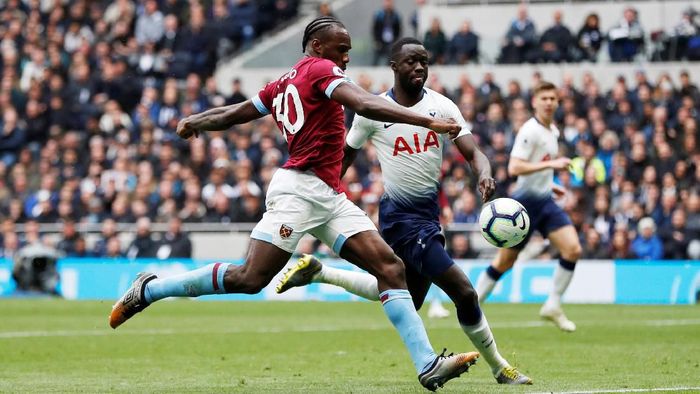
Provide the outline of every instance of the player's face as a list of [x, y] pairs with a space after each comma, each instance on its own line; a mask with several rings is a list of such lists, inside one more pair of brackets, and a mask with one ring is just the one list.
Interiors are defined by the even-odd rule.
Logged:
[[408, 92], [420, 92], [423, 88], [428, 76], [428, 55], [427, 51], [422, 45], [412, 44], [408, 44], [403, 46], [396, 61], [391, 63], [392, 69], [397, 76], [402, 89]]
[[550, 119], [552, 118], [558, 106], [558, 101], [557, 94], [555, 90], [545, 90], [541, 91], [534, 96], [532, 100], [532, 104], [536, 115]]
[[346, 29], [338, 27], [334, 27], [318, 42], [319, 48], [318, 50], [320, 57], [333, 61], [335, 64], [343, 70], [346, 70], [347, 64], [350, 61], [349, 52], [351, 48], [351, 39]]

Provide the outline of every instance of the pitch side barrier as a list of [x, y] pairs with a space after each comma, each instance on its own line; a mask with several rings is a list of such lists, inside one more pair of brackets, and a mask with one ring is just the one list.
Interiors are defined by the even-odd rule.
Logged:
[[[579, 303], [612, 304], [696, 304], [700, 295], [700, 261], [583, 260], [579, 262], [572, 282], [564, 298], [564, 302]], [[160, 276], [174, 275], [211, 263], [203, 260], [167, 260], [145, 259], [133, 260], [123, 259], [63, 258], [57, 263], [61, 278], [58, 290], [67, 299], [115, 300], [126, 290], [137, 273], [143, 271], [155, 272]], [[511, 272], [503, 276], [488, 302], [539, 303], [544, 301], [551, 285], [552, 273], [557, 263], [553, 261], [517, 263]], [[308, 300], [344, 302], [361, 299], [335, 286], [315, 284], [306, 287], [293, 289], [282, 295], [275, 294], [274, 287], [279, 275], [261, 293], [254, 295], [225, 295], [199, 297], [206, 300], [283, 300], [304, 301]], [[0, 259], [0, 293], [1, 297], [28, 296], [18, 291], [11, 277], [12, 261], [8, 259]], [[474, 283], [490, 262], [483, 260], [461, 260], [457, 262]], [[360, 270], [345, 261], [329, 259], [323, 262], [339, 268], [355, 270]], [[232, 260], [233, 264], [242, 260]], [[430, 291], [440, 291], [434, 288]]]

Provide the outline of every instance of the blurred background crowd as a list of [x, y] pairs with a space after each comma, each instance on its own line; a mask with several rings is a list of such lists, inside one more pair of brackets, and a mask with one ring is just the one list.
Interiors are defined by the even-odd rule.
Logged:
[[[625, 8], [621, 15], [600, 15], [594, 12], [583, 16], [578, 27], [564, 25], [562, 10], [553, 11], [551, 24], [538, 27], [528, 14], [528, 6], [523, 3], [517, 9], [516, 15], [507, 27], [502, 38], [500, 54], [494, 61], [501, 64], [598, 61], [601, 56], [601, 48], [608, 48], [605, 55], [613, 62], [627, 62], [644, 59], [654, 61], [700, 60], [700, 14], [692, 7], [687, 8], [679, 15], [676, 23], [669, 29], [648, 31], [641, 23], [638, 10], [631, 6]], [[440, 17], [434, 17], [422, 38], [429, 52], [431, 64], [460, 64], [484, 61], [480, 45], [479, 32], [473, 30], [471, 21], [465, 18], [457, 32], [450, 37], [443, 30]], [[402, 35], [401, 26], [402, 16], [396, 10], [392, 0], [384, 0], [382, 9], [376, 12], [372, 29], [376, 51], [373, 64], [378, 65], [388, 52], [391, 42]], [[618, 21], [605, 31], [601, 26], [601, 18], [614, 18]], [[415, 35], [418, 29], [417, 16], [413, 14], [411, 21]], [[420, 0], [416, 3], [426, 3]]]
[[[259, 88], [234, 79], [231, 95], [221, 95], [211, 75], [216, 59], [245, 47], [267, 27], [283, 25], [296, 14], [296, 1], [214, 1], [206, 6], [197, 1], [93, 1], [7, 0], [0, 15], [1, 78], [0, 163], [0, 255], [10, 257], [22, 246], [38, 240], [40, 223], [63, 223], [63, 234], [55, 246], [69, 256], [188, 257], [192, 245], [181, 229], [182, 223], [238, 223], [259, 221], [264, 211], [264, 196], [273, 172], [286, 160], [286, 144], [271, 117], [183, 142], [173, 134], [179, 118], [217, 106], [242, 102]], [[580, 233], [586, 258], [699, 258], [700, 220], [700, 151], [697, 145], [700, 93], [687, 72], [651, 80], [640, 70], [632, 81], [619, 78], [612, 86], [601, 86], [591, 73], [578, 82], [569, 77], [557, 82], [561, 103], [556, 119], [562, 133], [560, 153], [574, 159], [571, 170], [558, 173], [556, 180], [571, 192], [561, 201]], [[506, 196], [513, 182], [505, 171], [510, 149], [518, 128], [530, 117], [530, 90], [542, 77], [536, 72], [528, 86], [487, 75], [481, 80], [471, 80], [465, 72], [456, 90], [446, 90], [435, 73], [427, 85], [455, 100], [493, 166], [499, 196]], [[463, 159], [452, 146], [445, 146], [441, 203], [444, 223], [476, 223], [482, 202], [476, 197], [474, 180]], [[362, 152], [342, 183], [350, 198], [377, 220], [378, 201], [383, 189], [375, 150], [370, 146]], [[458, 233], [447, 240], [450, 251], [455, 258], [476, 257], [466, 235]], [[100, 223], [103, 231], [96, 243], [88, 247], [75, 223]], [[136, 223], [137, 237], [125, 248], [118, 240], [117, 223]], [[448, 49], [442, 58], [434, 48], [450, 48], [426, 36], [426, 45], [440, 62], [455, 58]], [[369, 91], [380, 93], [389, 86], [378, 86], [366, 75], [355, 81]], [[149, 231], [152, 222], [168, 223], [166, 233], [156, 240]], [[305, 241], [301, 247], [312, 251], [317, 246]], [[16, 233], [16, 224], [24, 224], [24, 232]], [[528, 24], [515, 22], [511, 30]]]

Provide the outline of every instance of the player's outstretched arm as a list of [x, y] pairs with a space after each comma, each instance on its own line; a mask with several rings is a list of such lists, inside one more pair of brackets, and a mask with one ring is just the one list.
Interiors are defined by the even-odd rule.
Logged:
[[378, 96], [372, 95], [356, 85], [351, 83], [343, 83], [334, 89], [331, 98], [336, 101], [350, 108], [358, 114], [367, 118], [379, 121], [388, 122], [405, 123], [428, 128], [439, 133], [458, 133], [462, 128], [450, 119], [440, 119], [424, 116], [398, 105], [393, 104], [386, 100]]
[[234, 125], [248, 122], [259, 118], [263, 116], [257, 109], [250, 99], [244, 102], [228, 106], [214, 108], [200, 113], [189, 116], [183, 119], [178, 122], [177, 133], [182, 139], [187, 139], [193, 136], [198, 137], [201, 131], [211, 131], [226, 130]]
[[492, 170], [488, 159], [478, 147], [471, 134], [467, 134], [455, 139], [454, 142], [460, 152], [469, 163], [473, 171], [478, 174], [478, 188], [481, 194], [483, 203], [487, 201], [492, 197], [495, 192], [495, 181], [492, 176]]
[[551, 168], [551, 169], [558, 170], [566, 169], [569, 167], [571, 160], [565, 157], [534, 163], [518, 158], [511, 156], [508, 166], [508, 171], [509, 175], [514, 176], [524, 175]]

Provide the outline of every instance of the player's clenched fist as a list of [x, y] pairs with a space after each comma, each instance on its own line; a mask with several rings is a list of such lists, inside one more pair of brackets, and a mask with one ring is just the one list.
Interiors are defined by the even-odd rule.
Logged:
[[455, 138], [461, 130], [461, 126], [457, 124], [455, 120], [450, 118], [451, 119], [433, 119], [430, 124], [428, 128], [438, 133], [445, 134], [445, 133], [449, 134], [451, 138]]
[[189, 121], [189, 116], [179, 121], [176, 132], [178, 136], [184, 139], [188, 139], [193, 136], [198, 138], [199, 134], [199, 130], [192, 127]]
[[482, 202], [488, 202], [494, 194], [496, 188], [496, 184], [495, 180], [491, 177], [483, 177], [479, 179], [478, 188], [481, 194]]

